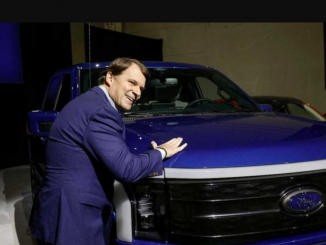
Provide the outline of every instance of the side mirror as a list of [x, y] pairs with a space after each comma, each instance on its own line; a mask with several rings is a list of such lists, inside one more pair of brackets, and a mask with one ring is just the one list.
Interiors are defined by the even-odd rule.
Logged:
[[264, 112], [272, 112], [273, 110], [273, 109], [272, 105], [268, 104], [259, 104], [260, 109]]
[[59, 112], [40, 112], [36, 111], [34, 112], [29, 112], [28, 115], [28, 131], [32, 134], [38, 136], [48, 136], [48, 134], [53, 123], [57, 116], [58, 116]]

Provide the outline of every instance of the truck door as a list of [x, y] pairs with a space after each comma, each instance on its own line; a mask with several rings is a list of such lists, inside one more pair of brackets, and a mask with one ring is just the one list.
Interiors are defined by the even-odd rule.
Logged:
[[72, 72], [65, 72], [57, 73], [51, 78], [46, 90], [41, 108], [40, 110], [29, 112], [28, 117], [27, 132], [29, 152], [29, 159], [31, 166], [31, 185], [33, 198], [41, 183], [45, 170], [45, 147], [48, 134], [53, 123], [63, 107], [72, 99], [71, 80], [72, 82]]

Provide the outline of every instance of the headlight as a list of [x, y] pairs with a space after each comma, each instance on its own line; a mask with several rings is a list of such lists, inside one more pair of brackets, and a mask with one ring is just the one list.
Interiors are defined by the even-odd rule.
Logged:
[[153, 240], [153, 239], [165, 241], [167, 232], [166, 225], [167, 222], [166, 217], [166, 209], [165, 190], [165, 186], [163, 181], [159, 180], [143, 180], [131, 185], [130, 186], [130, 195], [133, 210], [133, 214], [134, 232], [135, 238], [143, 238]]

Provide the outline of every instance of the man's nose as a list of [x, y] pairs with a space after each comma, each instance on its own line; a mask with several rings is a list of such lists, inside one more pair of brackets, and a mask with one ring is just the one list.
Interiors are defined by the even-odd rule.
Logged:
[[141, 91], [139, 87], [137, 86], [135, 86], [133, 91], [137, 97], [137, 100], [141, 95]]

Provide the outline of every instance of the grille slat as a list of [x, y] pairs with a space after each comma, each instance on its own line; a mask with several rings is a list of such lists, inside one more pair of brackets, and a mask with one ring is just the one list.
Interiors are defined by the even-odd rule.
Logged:
[[[275, 213], [279, 212], [279, 209], [275, 209], [273, 210], [263, 211], [245, 212], [240, 213], [222, 214], [204, 215], [192, 216], [188, 218], [195, 219], [212, 219], [230, 217], [240, 216], [253, 215], [263, 214], [270, 213]], [[175, 216], [175, 218], [182, 218], [182, 216]]]
[[[256, 232], [262, 233], [264, 232], [290, 229], [294, 229], [301, 227], [309, 226], [309, 224], [317, 225], [325, 222], [325, 214], [312, 217], [308, 219], [294, 219], [283, 215], [279, 212], [271, 214], [262, 214], [238, 216], [226, 217], [222, 217], [214, 219], [210, 219], [174, 218], [172, 222], [172, 229], [174, 233], [192, 236], [219, 236], [242, 235], [248, 234]], [[259, 218], [259, 222], [257, 222], [257, 218]]]
[[239, 213], [258, 212], [274, 212], [274, 210], [279, 210], [278, 199], [279, 201], [279, 196], [277, 197], [270, 197], [261, 199], [257, 198], [253, 199], [252, 198], [245, 200], [229, 200], [217, 202], [196, 202], [176, 201], [172, 200], [170, 207], [170, 212], [173, 217], [188, 217], [216, 215], [235, 215]]

